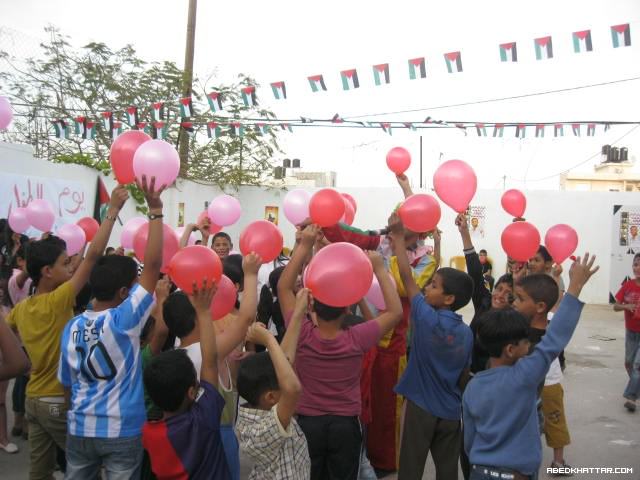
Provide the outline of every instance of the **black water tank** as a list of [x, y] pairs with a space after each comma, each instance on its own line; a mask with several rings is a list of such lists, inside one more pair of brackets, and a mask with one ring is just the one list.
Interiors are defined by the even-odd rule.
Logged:
[[278, 166], [276, 167], [275, 168], [274, 175], [275, 179], [282, 179], [284, 175], [283, 174], [283, 167]]
[[618, 163], [620, 162], [619, 155], [619, 149], [616, 147], [612, 147], [611, 150], [610, 160], [609, 161], [614, 163]]
[[626, 147], [622, 147], [620, 150], [620, 162], [627, 162], [628, 160], [628, 148]]
[[290, 168], [291, 166], [291, 160], [289, 159], [284, 159], [283, 162], [283, 167], [286, 168]]
[[292, 166], [292, 168], [300, 168], [300, 159], [293, 159]]

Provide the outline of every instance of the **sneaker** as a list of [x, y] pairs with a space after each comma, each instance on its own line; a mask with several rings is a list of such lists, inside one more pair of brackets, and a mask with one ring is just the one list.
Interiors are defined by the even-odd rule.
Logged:
[[635, 401], [627, 400], [624, 404], [624, 406], [628, 411], [632, 413], [636, 411], [636, 405]]
[[[563, 463], [558, 463], [554, 461], [551, 465], [551, 468], [562, 468], [571, 469], [572, 467], [565, 462], [563, 460]], [[573, 473], [567, 472], [565, 473], [552, 473], [551, 476], [558, 477], [569, 477], [573, 476]]]
[[17, 453], [19, 451], [18, 446], [12, 443], [7, 443], [6, 445], [0, 444], [0, 449], [4, 450], [6, 453], [13, 454]]

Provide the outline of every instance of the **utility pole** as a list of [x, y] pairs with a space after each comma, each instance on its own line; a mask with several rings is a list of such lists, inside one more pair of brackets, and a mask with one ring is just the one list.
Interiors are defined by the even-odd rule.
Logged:
[[420, 189], [424, 188], [423, 187], [423, 169], [422, 171], [423, 165], [423, 150], [422, 135], [420, 135], [419, 148], [419, 176], [420, 174], [419, 185]]
[[506, 175], [503, 175], [502, 180], [503, 178], [503, 191], [506, 190]]
[[[197, 0], [189, 0], [187, 31], [183, 80], [182, 88], [183, 98], [190, 97], [192, 92], [193, 70], [195, 43], [196, 11], [197, 13]], [[185, 174], [188, 164], [188, 157], [190, 137], [184, 129], [180, 128], [178, 142], [179, 147], [180, 167], [181, 174]]]

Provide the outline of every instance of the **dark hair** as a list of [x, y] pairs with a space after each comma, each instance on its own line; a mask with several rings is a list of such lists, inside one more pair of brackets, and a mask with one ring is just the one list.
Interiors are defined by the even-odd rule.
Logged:
[[163, 352], [152, 358], [143, 373], [144, 384], [153, 402], [165, 412], [176, 412], [183, 403], [189, 389], [197, 385], [197, 376], [195, 368], [186, 351], [181, 349]]
[[239, 369], [237, 381], [237, 389], [240, 396], [247, 400], [250, 405], [255, 407], [259, 405], [260, 396], [264, 393], [271, 390], [279, 390], [279, 386], [276, 373], [271, 358], [267, 352], [261, 352], [246, 358], [242, 363]]
[[634, 256], [633, 261], [635, 261], [635, 260], [640, 258], [640, 253], [636, 253]]
[[213, 236], [212, 243], [213, 244], [217, 238], [223, 238], [227, 239], [230, 245], [233, 245], [231, 238], [226, 232], [218, 232]]
[[364, 318], [358, 315], [352, 313], [348, 313], [344, 318], [340, 327], [344, 330], [357, 325], [365, 322]]
[[483, 249], [479, 250], [478, 254], [479, 253], [480, 256], [482, 254], [487, 255], [487, 251], [486, 249]]
[[74, 311], [75, 315], [79, 315], [86, 310], [91, 299], [92, 294], [92, 290], [90, 284], [86, 283], [78, 293], [75, 298]]
[[113, 247], [107, 247], [105, 251], [105, 255], [110, 255], [114, 253], [115, 252], [115, 248]]
[[284, 321], [277, 296], [277, 284], [285, 267], [278, 267], [269, 274], [268, 285], [263, 285], [260, 293], [260, 297], [257, 309], [257, 320], [266, 325], [268, 325], [270, 318], [276, 327], [277, 333], [276, 337], [280, 342], [285, 332], [285, 326]]
[[29, 244], [26, 252], [27, 258], [27, 271], [35, 286], [37, 286], [42, 276], [42, 268], [49, 266], [53, 266], [57, 260], [66, 250], [66, 243], [61, 239], [53, 235], [50, 235], [46, 238], [38, 241], [34, 241]]
[[196, 312], [187, 296], [184, 292], [180, 291], [169, 295], [163, 306], [163, 314], [164, 320], [171, 334], [179, 338], [183, 338], [192, 332], [195, 327], [195, 322]]
[[437, 270], [436, 274], [441, 278], [444, 295], [453, 295], [455, 299], [453, 303], [450, 307], [451, 311], [456, 311], [468, 304], [471, 299], [474, 287], [473, 279], [466, 273], [453, 268], [445, 267]]
[[155, 326], [156, 320], [154, 316], [150, 315], [147, 320], [144, 326], [140, 335], [140, 341], [143, 342], [147, 341], [149, 336], [153, 330]]
[[6, 278], [1, 278], [0, 281], [0, 291], [2, 291], [2, 298], [0, 302], [0, 305], [8, 307], [13, 307], [13, 306], [9, 292], [8, 287], [8, 281], [10, 281]]
[[23, 259], [21, 260], [26, 260], [26, 248], [28, 244], [29, 243], [22, 243], [16, 252], [14, 256], [14, 261], [18, 258]]
[[512, 289], [513, 287], [513, 278], [512, 274], [507, 273], [499, 277], [497, 281], [495, 282], [494, 289], [500, 284], [503, 283], [507, 283]]
[[554, 261], [553, 260], [546, 247], [540, 244], [537, 254], [540, 254], [543, 259], [545, 263], [550, 262]]
[[321, 302], [314, 298], [313, 305], [314, 310], [320, 319], [326, 321], [332, 321], [336, 320], [346, 313], [346, 307], [336, 307], [327, 305]]
[[500, 357], [505, 346], [511, 344], [515, 345], [520, 341], [529, 337], [529, 322], [522, 314], [512, 309], [504, 309], [502, 310], [491, 310], [484, 315], [481, 326], [478, 331], [478, 339], [481, 346], [486, 350], [490, 357], [496, 358]]
[[242, 268], [242, 256], [237, 254], [229, 255], [223, 260], [223, 273], [234, 283], [239, 284], [241, 289], [243, 287], [244, 277], [244, 272]]
[[90, 282], [94, 298], [100, 301], [111, 301], [122, 287], [130, 288], [137, 277], [137, 263], [132, 258], [125, 256], [109, 255], [99, 258], [92, 270], [90, 277]]
[[559, 292], [558, 285], [552, 277], [546, 274], [531, 274], [519, 280], [517, 286], [521, 287], [534, 302], [543, 302], [546, 307], [546, 312], [550, 311], [553, 306], [557, 303], [559, 296]]

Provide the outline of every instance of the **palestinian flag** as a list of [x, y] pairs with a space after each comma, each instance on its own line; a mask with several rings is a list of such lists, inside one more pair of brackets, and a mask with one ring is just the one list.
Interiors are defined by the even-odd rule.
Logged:
[[96, 133], [96, 123], [93, 121], [86, 120], [85, 122], [85, 126], [83, 134], [83, 138], [86, 139], [95, 139]]
[[524, 124], [520, 124], [516, 125], [516, 137], [521, 138], [525, 138], [526, 130], [526, 125]]
[[257, 104], [256, 96], [255, 91], [255, 86], [249, 86], [241, 89], [242, 98], [243, 102], [246, 107], [256, 106]]
[[574, 53], [591, 52], [592, 50], [592, 42], [590, 29], [582, 31], [574, 32], [572, 36], [573, 39]]
[[563, 126], [564, 125], [559, 123], [554, 125], [554, 136], [556, 137], [560, 136], [564, 136], [564, 131]]
[[429, 116], [427, 116], [424, 121], [423, 123], [429, 124], [434, 123], [440, 125], [446, 124], [445, 123], [445, 122], [441, 120], [436, 120]]
[[426, 78], [426, 65], [424, 56], [419, 58], [410, 59], [408, 60], [409, 70], [409, 77], [412, 81], [418, 78]]
[[509, 43], [504, 43], [499, 45], [500, 49], [500, 56], [501, 62], [517, 62], [517, 53], [516, 42], [511, 42]]
[[455, 52], [445, 53], [444, 56], [446, 62], [447, 68], [449, 73], [459, 72], [463, 71], [461, 60], [461, 52]]
[[287, 123], [281, 123], [280, 125], [283, 130], [287, 130], [291, 133], [293, 133], [293, 130], [291, 125]]
[[223, 109], [221, 98], [222, 100], [221, 94], [217, 92], [212, 92], [208, 94], [207, 95], [208, 102], [210, 108], [213, 113], [217, 113]]
[[152, 120], [155, 122], [161, 122], [164, 118], [165, 114], [164, 103], [162, 102], [157, 102], [153, 104], [152, 105]]
[[342, 82], [343, 90], [350, 90], [354, 89], [359, 88], [359, 83], [356, 69], [347, 70], [341, 71], [341, 78]]
[[484, 124], [482, 123], [476, 123], [475, 126], [478, 136], [487, 136], [486, 128]]
[[75, 133], [77, 136], [84, 136], [86, 118], [84, 117], [75, 117], [74, 119], [74, 123]]
[[302, 123], [314, 123], [314, 121], [310, 118], [301, 116], [300, 118]]
[[207, 134], [208, 138], [218, 139], [221, 135], [221, 128], [217, 122], [208, 122], [207, 125]]
[[152, 131], [152, 138], [157, 139], [162, 139], [166, 138], [168, 127], [167, 123], [162, 121], [153, 122], [152, 127], [151, 133]]
[[141, 130], [148, 134], [149, 134], [150, 128], [147, 122], [138, 122], [135, 127], [137, 130]]
[[239, 122], [232, 122], [231, 124], [230, 122], [231, 130], [231, 134], [237, 137], [243, 137], [245, 132], [245, 127]]
[[276, 100], [282, 100], [287, 98], [286, 91], [285, 82], [283, 81], [278, 81], [280, 82], [275, 82], [271, 83], [271, 86], [273, 94]]
[[574, 136], [578, 136], [579, 137], [581, 133], [580, 130], [581, 125], [579, 124], [574, 123], [573, 125], [572, 123], [572, 129]]
[[127, 122], [129, 126], [135, 129], [139, 121], [138, 114], [138, 108], [135, 106], [129, 106], [126, 110], [126, 114]]
[[93, 218], [100, 223], [103, 221], [108, 209], [108, 207], [110, 200], [110, 196], [100, 176], [98, 176], [97, 179], [96, 197], [95, 198], [94, 207]]
[[184, 121], [180, 123], [181, 128], [185, 130], [186, 133], [190, 136], [194, 136], [195, 134], [195, 130], [193, 122], [186, 121]]
[[614, 48], [618, 48], [624, 46], [631, 46], [630, 29], [629, 23], [620, 25], [611, 26], [611, 30], [613, 46]]
[[55, 137], [61, 139], [65, 139], [69, 138], [69, 129], [66, 121], [61, 119], [52, 122], [55, 130]]
[[406, 128], [412, 131], [417, 131], [417, 129], [415, 125], [413, 123], [409, 122], [405, 122], [404, 124]]
[[261, 135], [266, 135], [270, 132], [270, 128], [269, 124], [263, 123], [257, 123], [256, 126], [256, 131]]
[[544, 137], [545, 125], [543, 124], [537, 124], [536, 127], [535, 133], [535, 137]]
[[385, 64], [373, 65], [374, 82], [377, 87], [383, 84], [390, 84], [389, 68], [389, 64], [387, 63]]
[[179, 107], [180, 109], [180, 116], [183, 118], [188, 118], [192, 116], [193, 116], [193, 106], [191, 97], [186, 97], [188, 98], [181, 98]]
[[591, 123], [587, 125], [587, 136], [593, 136], [595, 135], [596, 125], [593, 123]]
[[309, 76], [308, 79], [311, 89], [313, 92], [317, 92], [321, 90], [326, 91], [327, 89], [324, 82], [323, 75], [315, 75], [313, 76]]
[[114, 122], [113, 124], [113, 128], [111, 131], [111, 137], [112, 139], [116, 139], [123, 131], [122, 123], [120, 122]]
[[392, 135], [392, 127], [390, 123], [380, 123], [380, 126], [384, 132], [390, 134], [388, 135]]
[[331, 121], [333, 122], [331, 123], [343, 123], [344, 121], [337, 112], [333, 117]]
[[553, 58], [552, 39], [550, 35], [545, 37], [541, 37], [534, 40], [535, 49], [536, 53], [536, 59], [539, 60], [545, 59], [549, 59]]
[[499, 123], [494, 125], [493, 137], [503, 137], [504, 129], [504, 125], [503, 123]]
[[102, 121], [103, 123], [103, 127], [106, 131], [110, 133], [112, 131], [113, 127], [113, 117], [112, 112], [101, 112]]

